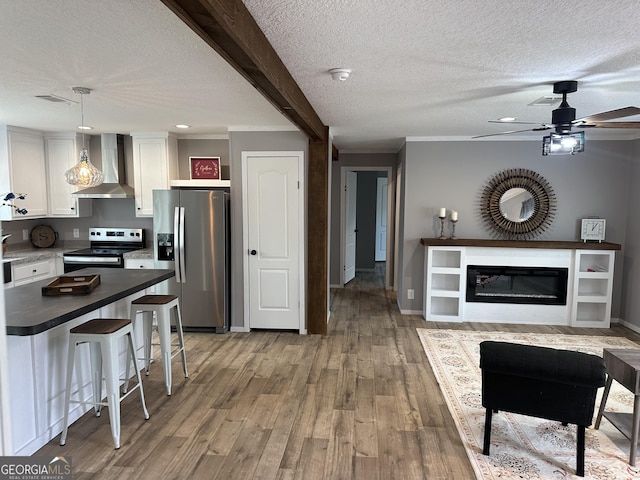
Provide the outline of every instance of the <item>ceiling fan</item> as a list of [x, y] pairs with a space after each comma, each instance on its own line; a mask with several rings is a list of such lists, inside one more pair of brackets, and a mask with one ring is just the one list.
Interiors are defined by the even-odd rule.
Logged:
[[[498, 133], [475, 136], [471, 138], [477, 138], [517, 133], [533, 131], [542, 131], [555, 129], [555, 133], [562, 135], [569, 134], [572, 127], [583, 128], [640, 128], [640, 121], [630, 122], [608, 122], [608, 120], [636, 115], [640, 115], [640, 108], [631, 106], [599, 113], [576, 119], [576, 110], [569, 105], [567, 101], [567, 95], [577, 91], [577, 81], [563, 81], [554, 83], [553, 94], [562, 94], [562, 101], [559, 107], [552, 111], [552, 122], [548, 124], [541, 124], [537, 127], [528, 129], [507, 131]], [[536, 124], [532, 122], [511, 122], [518, 124]], [[504, 123], [506, 122], [490, 121], [490, 123]]]

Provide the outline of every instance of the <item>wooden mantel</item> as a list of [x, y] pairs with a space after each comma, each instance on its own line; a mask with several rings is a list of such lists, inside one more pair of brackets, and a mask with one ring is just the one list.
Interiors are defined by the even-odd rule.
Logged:
[[618, 251], [622, 249], [620, 244], [605, 242], [560, 241], [550, 240], [527, 240], [523, 241], [517, 240], [477, 239], [452, 239], [422, 238], [420, 242], [424, 247], [435, 246], [481, 247], [518, 248], [557, 249], [590, 250], [611, 250]]

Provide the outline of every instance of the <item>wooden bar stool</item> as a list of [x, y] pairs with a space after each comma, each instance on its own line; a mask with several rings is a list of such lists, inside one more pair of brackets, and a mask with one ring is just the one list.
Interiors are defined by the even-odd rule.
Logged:
[[[160, 344], [161, 356], [163, 363], [167, 395], [171, 395], [172, 383], [171, 361], [177, 354], [181, 353], [184, 376], [188, 378], [186, 358], [179, 301], [178, 297], [174, 295], [145, 295], [131, 302], [131, 322], [136, 322], [137, 312], [143, 312], [143, 317], [144, 358], [146, 375], [149, 374], [151, 360], [152, 330], [154, 312], [157, 322], [157, 327]], [[171, 345], [171, 311], [174, 312], [176, 330], [178, 337], [178, 345]], [[175, 351], [171, 351], [174, 346], [178, 347]], [[130, 365], [127, 361], [127, 370]], [[126, 375], [128, 379], [128, 369]]]
[[[123, 337], [127, 337], [128, 352], [133, 353], [136, 349], [132, 325], [130, 319], [93, 319], [70, 330], [67, 369], [64, 414], [63, 423], [64, 427], [59, 444], [65, 446], [68, 429], [68, 416], [70, 403], [90, 404], [94, 406], [95, 416], [100, 416], [102, 406], [108, 406], [110, 423], [114, 442], [116, 449], [120, 448], [120, 402], [139, 387], [145, 419], [149, 418], [144, 396], [141, 378], [139, 370], [135, 369], [138, 382], [134, 388], [120, 397], [119, 360], [119, 340]], [[71, 401], [71, 395], [79, 392], [71, 392], [72, 375], [75, 361], [76, 346], [83, 343], [90, 343], [93, 402]], [[107, 394], [107, 402], [101, 402], [102, 395], [103, 368]], [[131, 357], [127, 355], [128, 362]]]

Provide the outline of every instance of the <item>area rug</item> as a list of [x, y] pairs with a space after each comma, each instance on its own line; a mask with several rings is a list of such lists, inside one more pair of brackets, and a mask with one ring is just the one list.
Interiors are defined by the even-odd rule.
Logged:
[[[482, 480], [540, 479], [545, 480], [575, 478], [582, 478], [575, 475], [576, 461], [576, 425], [563, 426], [557, 422], [504, 412], [493, 415], [490, 457], [482, 454], [485, 413], [481, 403], [481, 372], [479, 366], [479, 344], [485, 340], [503, 341], [578, 351], [602, 356], [602, 348], [640, 348], [637, 344], [620, 337], [585, 336], [569, 335], [417, 329], [423, 347], [441, 388], [477, 477]], [[585, 478], [608, 480], [640, 479], [640, 467], [632, 467], [628, 465], [629, 441], [603, 417], [599, 431], [591, 427], [586, 430]], [[606, 406], [606, 411], [633, 412], [633, 395], [614, 381]], [[604, 388], [600, 388], [593, 419], [597, 412]]]

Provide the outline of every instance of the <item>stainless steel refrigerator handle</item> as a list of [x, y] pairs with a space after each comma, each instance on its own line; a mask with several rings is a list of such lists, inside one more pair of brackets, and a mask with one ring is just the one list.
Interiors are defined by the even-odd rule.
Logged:
[[174, 246], [175, 258], [174, 262], [175, 278], [177, 283], [181, 283], [181, 269], [180, 260], [179, 256], [178, 249], [180, 245], [179, 230], [179, 207], [174, 207], [174, 230], [173, 228], [174, 235]]
[[181, 270], [181, 283], [186, 283], [186, 274], [185, 251], [185, 208], [180, 206], [180, 214], [179, 247], [179, 251]]

